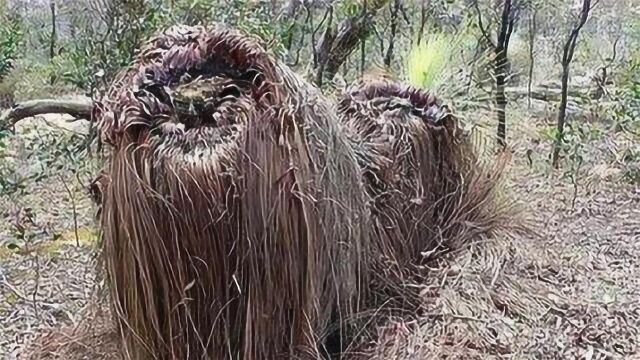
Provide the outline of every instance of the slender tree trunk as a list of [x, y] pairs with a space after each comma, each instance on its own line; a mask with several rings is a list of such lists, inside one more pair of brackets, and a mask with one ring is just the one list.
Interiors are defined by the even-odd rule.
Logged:
[[391, 22], [389, 38], [389, 44], [384, 59], [384, 63], [387, 68], [391, 66], [395, 41], [396, 31], [397, 33], [398, 18], [398, 14], [401, 3], [400, 0], [395, 0], [391, 13]]
[[556, 143], [554, 147], [553, 158], [553, 166], [557, 167], [558, 163], [559, 155], [562, 145], [566, 117], [566, 113], [568, 94], [568, 85], [569, 75], [570, 67], [569, 69], [570, 62], [563, 62], [562, 66], [561, 87], [561, 97], [558, 110], [557, 121], [557, 132]]
[[583, 4], [581, 10], [579, 22], [574, 27], [565, 44], [563, 49], [561, 87], [561, 100], [559, 106], [557, 120], [556, 139], [552, 155], [552, 167], [557, 168], [559, 164], [559, 157], [564, 139], [564, 130], [566, 122], [566, 112], [568, 92], [568, 83], [570, 70], [570, 66], [574, 53], [580, 31], [586, 22], [591, 8], [591, 0], [583, 0]]
[[426, 12], [427, 10], [427, 5], [429, 0], [422, 0], [421, 3], [420, 24], [420, 25], [417, 37], [417, 44], [421, 43], [427, 16]]
[[507, 56], [509, 43], [514, 21], [512, 11], [512, 5], [511, 0], [504, 0], [501, 21], [501, 26], [498, 35], [497, 43], [495, 47], [495, 56], [494, 69], [496, 81], [496, 102], [498, 123], [497, 130], [497, 141], [499, 146], [503, 148], [506, 146], [506, 114], [507, 100], [505, 94], [505, 88], [507, 76], [507, 68], [508, 60]]
[[[55, 56], [55, 47], [57, 34], [56, 33], [56, 5], [54, 0], [50, 0], [51, 20], [51, 24], [50, 47], [49, 51], [50, 59], [52, 61]], [[50, 80], [50, 84], [53, 85], [55, 81], [55, 75], [51, 73]]]
[[527, 87], [528, 101], [528, 108], [532, 107], [531, 106], [531, 92], [533, 72], [535, 63], [534, 55], [535, 37], [537, 30], [536, 18], [537, 16], [537, 8], [533, 8], [530, 15], [529, 22], [529, 58], [528, 81]]
[[361, 41], [360, 46], [360, 70], [359, 68], [361, 78], [364, 74], [365, 67], [366, 63], [366, 41]]
[[[366, 62], [366, 39], [360, 42], [360, 76], [361, 78], [364, 74]], [[363, 5], [363, 13], [367, 11], [368, 6], [367, 5], [367, 0], [364, 0]]]
[[505, 73], [507, 61], [506, 50], [498, 47], [496, 51], [495, 69], [496, 71], [496, 101], [498, 122], [497, 133], [497, 140], [500, 147], [506, 147], [506, 112], [507, 100], [505, 95], [506, 75]]
[[[316, 84], [320, 89], [323, 84], [324, 69], [328, 61], [329, 50], [333, 44], [335, 36], [333, 29], [333, 8], [329, 7], [320, 25], [325, 21], [328, 14], [328, 22], [324, 33], [317, 48], [315, 45], [314, 48], [319, 50], [314, 51], [314, 62], [317, 68], [316, 75]], [[313, 39], [315, 37], [312, 33]]]

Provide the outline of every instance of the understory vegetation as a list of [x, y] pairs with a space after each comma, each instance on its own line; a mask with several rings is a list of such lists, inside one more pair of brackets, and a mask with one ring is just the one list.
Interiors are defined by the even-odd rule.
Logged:
[[382, 79], [403, 82], [432, 93], [455, 115], [479, 158], [491, 161], [508, 154], [510, 160], [500, 195], [519, 205], [512, 215], [520, 230], [476, 239], [455, 252], [420, 254], [430, 260], [420, 267], [430, 275], [420, 278], [421, 317], [380, 314], [380, 328], [367, 354], [376, 359], [455, 358], [628, 358], [640, 355], [640, 274], [640, 83], [640, 3], [634, 0], [279, 0], [131, 0], [0, 0], [0, 330], [0, 358], [79, 358], [113, 359], [119, 338], [108, 321], [102, 268], [91, 182], [106, 162], [93, 117], [55, 113], [19, 117], [11, 110], [35, 100], [53, 100], [75, 104], [103, 99], [122, 69], [131, 66], [148, 39], [174, 25], [209, 26], [220, 23], [250, 34], [279, 61], [321, 90], [322, 95], [333, 100], [352, 85]]

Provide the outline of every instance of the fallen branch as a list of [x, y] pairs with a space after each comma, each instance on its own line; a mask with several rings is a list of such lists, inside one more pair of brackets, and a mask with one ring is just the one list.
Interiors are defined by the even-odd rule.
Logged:
[[78, 119], [89, 119], [91, 115], [94, 106], [93, 101], [89, 98], [83, 98], [79, 99], [60, 100], [56, 99], [42, 99], [26, 101], [15, 105], [14, 107], [4, 112], [0, 117], [0, 129], [6, 129], [11, 127], [21, 120], [26, 118], [44, 114], [68, 114]]
[[[545, 87], [542, 86], [531, 89], [531, 98], [544, 101], [560, 101], [561, 97], [561, 89], [557, 88]], [[597, 99], [597, 94], [595, 89], [573, 89], [568, 91], [568, 96], [571, 97], [581, 99]], [[506, 89], [507, 96], [518, 97], [526, 97], [529, 91], [527, 87], [512, 87]]]

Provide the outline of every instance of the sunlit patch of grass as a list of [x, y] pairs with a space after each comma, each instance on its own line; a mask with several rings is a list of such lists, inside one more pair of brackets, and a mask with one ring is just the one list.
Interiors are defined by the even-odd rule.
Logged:
[[19, 299], [18, 295], [12, 292], [6, 292], [2, 300], [5, 306], [11, 306], [16, 303], [17, 303]]
[[76, 241], [76, 231], [73, 229], [69, 229], [60, 234], [56, 235], [54, 239], [40, 241], [34, 244], [27, 245], [21, 244], [11, 244], [11, 246], [4, 246], [0, 247], [0, 260], [15, 256], [36, 254], [44, 256], [51, 256], [59, 253], [65, 246], [74, 246], [78, 244], [83, 247], [90, 247], [96, 244], [98, 237], [97, 229], [90, 227], [82, 227], [77, 230], [78, 237]]
[[491, 65], [491, 52], [477, 54], [473, 59], [462, 55], [472, 53], [478, 40], [474, 37], [472, 27], [465, 25], [456, 32], [431, 32], [422, 43], [413, 45], [408, 55], [405, 72], [408, 82], [416, 87], [425, 89], [433, 93], [444, 103], [450, 106], [462, 126], [469, 135], [476, 154], [483, 156], [493, 154], [495, 125], [491, 122], [495, 115], [491, 108], [491, 98], [486, 94], [478, 92], [470, 82], [471, 73], [467, 70], [472, 66], [487, 67]]
[[[97, 228], [91, 227], [80, 227], [77, 232], [78, 234], [78, 239], [81, 244], [93, 244], [96, 240], [98, 236]], [[74, 229], [69, 229], [62, 233], [58, 242], [69, 243], [75, 243], [76, 239], [76, 233]]]

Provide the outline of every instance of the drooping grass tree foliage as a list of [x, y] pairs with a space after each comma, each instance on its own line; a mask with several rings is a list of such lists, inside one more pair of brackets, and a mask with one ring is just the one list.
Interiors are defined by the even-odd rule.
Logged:
[[328, 101], [295, 74], [282, 67], [252, 39], [220, 26], [212, 29], [175, 27], [147, 43], [133, 66], [120, 75], [99, 111], [101, 137], [113, 147], [113, 157], [102, 181], [102, 223], [105, 233], [105, 254], [116, 314], [132, 358], [199, 358], [205, 355], [249, 359], [274, 359], [281, 355], [318, 358], [322, 339], [331, 321], [354, 316], [364, 295], [369, 244], [364, 192], [357, 172], [356, 159], [337, 126], [337, 118]]
[[421, 298], [407, 286], [408, 280], [420, 274], [419, 265], [430, 259], [425, 252], [458, 250], [478, 235], [491, 233], [505, 219], [508, 207], [495, 198], [505, 158], [492, 165], [478, 159], [473, 149], [471, 138], [462, 131], [454, 114], [429, 91], [400, 83], [386, 80], [372, 80], [354, 84], [339, 99], [339, 113], [356, 154], [365, 188], [368, 194], [375, 257], [371, 263], [372, 291], [377, 298], [371, 304], [392, 300], [400, 301], [400, 307], [416, 310]]
[[457, 250], [474, 235], [489, 233], [497, 226], [502, 214], [494, 201], [499, 169], [488, 171], [475, 158], [453, 115], [428, 92], [396, 83], [378, 82], [358, 84], [340, 96], [339, 105], [280, 63], [250, 37], [223, 26], [204, 27], [172, 27], [145, 44], [133, 64], [121, 72], [94, 111], [102, 141], [110, 146], [109, 162], [92, 187], [100, 208], [106, 268], [115, 320], [122, 335], [126, 357], [138, 359], [232, 358], [237, 359], [318, 358], [328, 354], [347, 358], [354, 341], [365, 341], [377, 309], [392, 303], [388, 311], [418, 311], [420, 298], [407, 287], [407, 274], [420, 270], [427, 251]]

